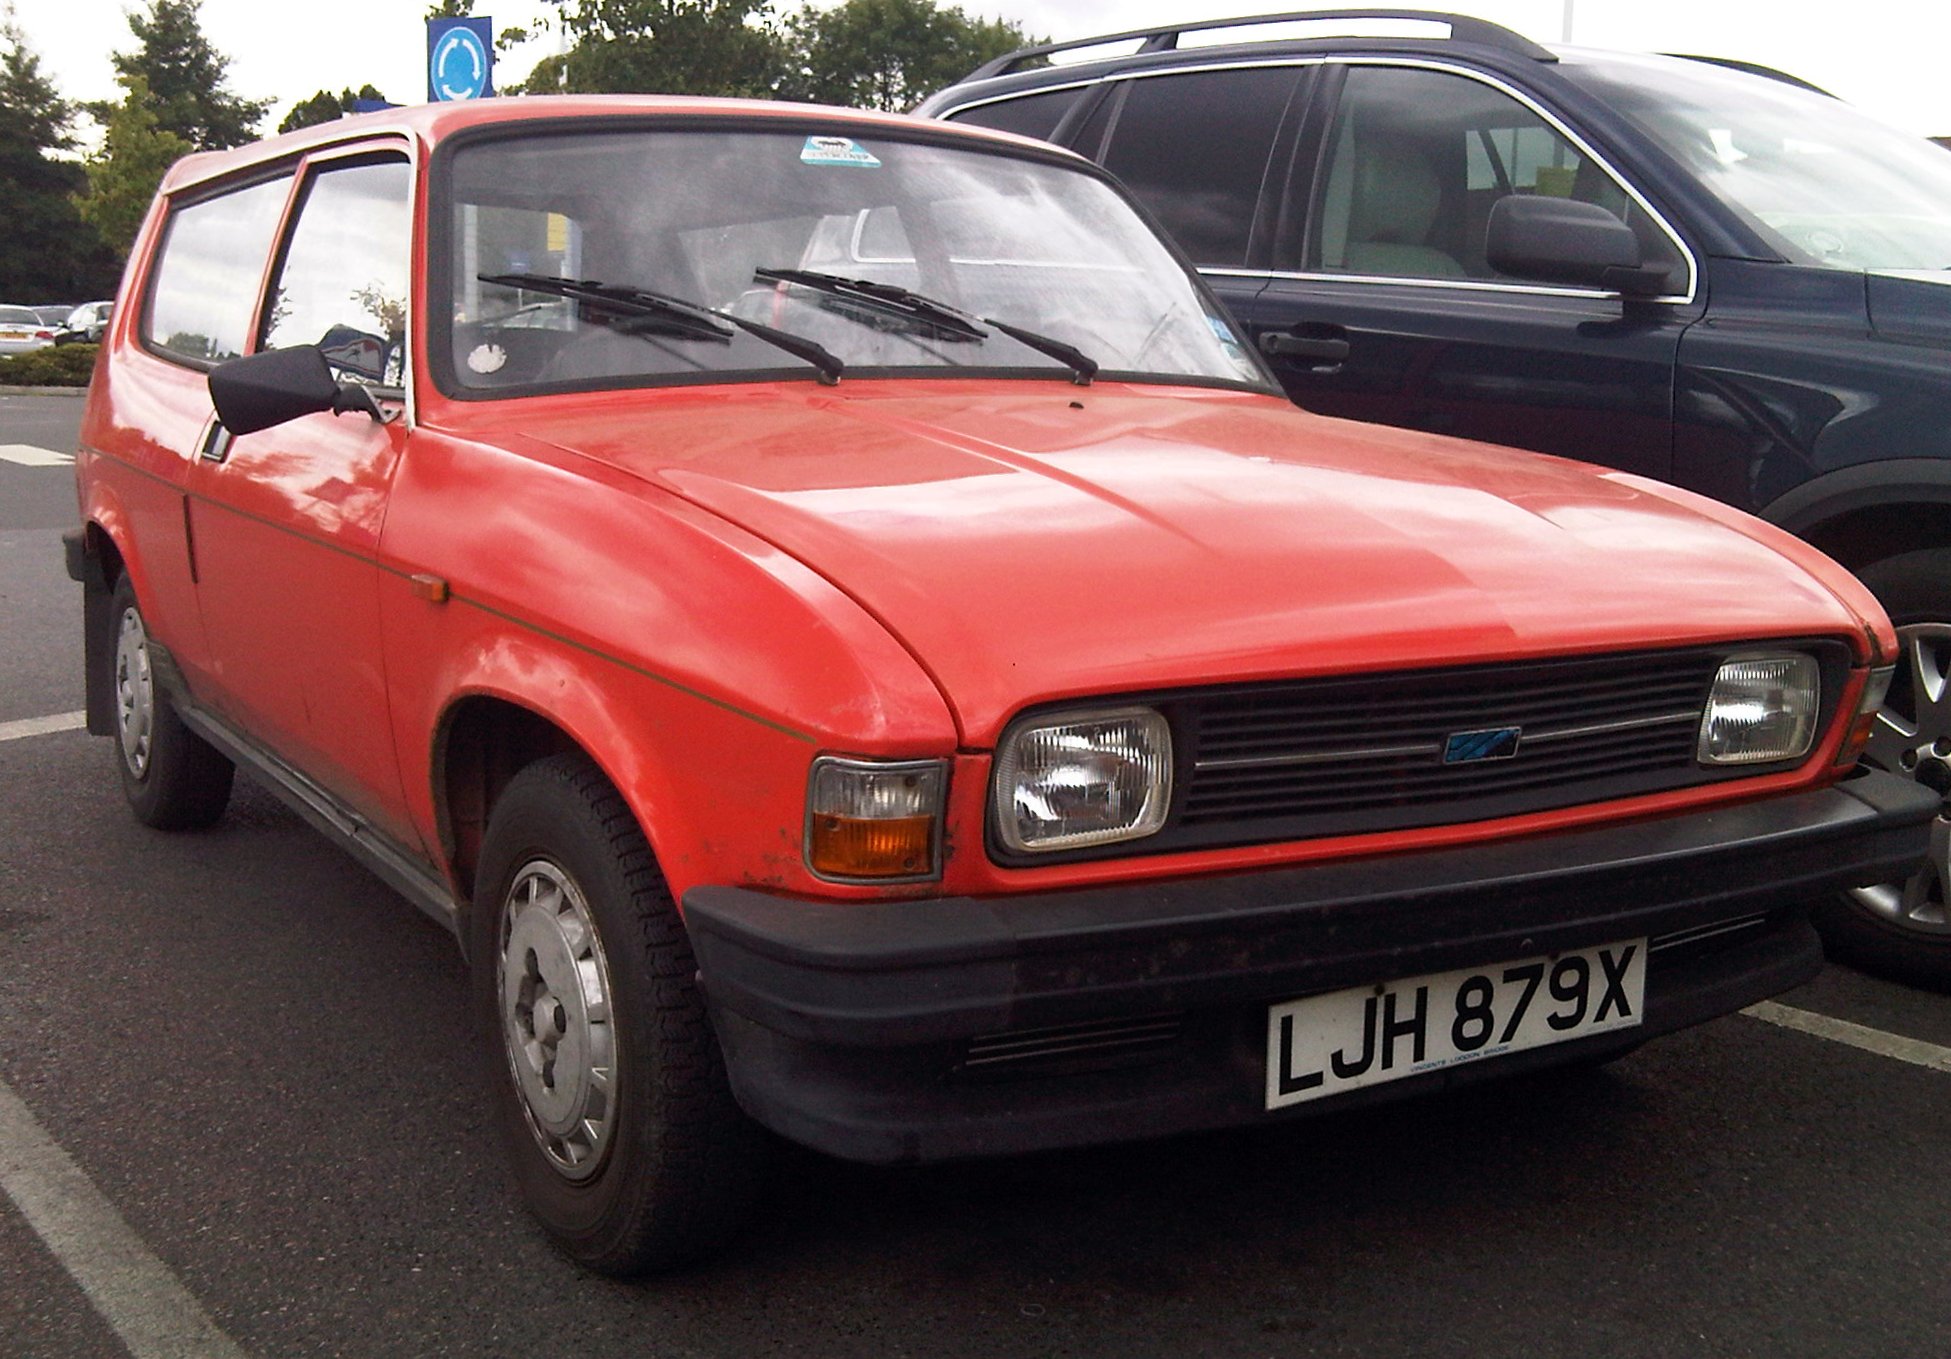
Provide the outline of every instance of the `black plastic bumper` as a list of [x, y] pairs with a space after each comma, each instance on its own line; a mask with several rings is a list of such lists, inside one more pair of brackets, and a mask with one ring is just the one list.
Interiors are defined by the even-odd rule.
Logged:
[[[1916, 783], [1868, 771], [1832, 788], [1709, 810], [1500, 842], [1258, 872], [996, 898], [842, 903], [789, 899], [741, 888], [702, 887], [685, 894], [684, 911], [737, 1098], [750, 1114], [784, 1136], [839, 1156], [879, 1162], [930, 1160], [1118, 1140], [1267, 1119], [1263, 1106], [1266, 1006], [1318, 992], [1645, 936], [1651, 941], [1643, 1026], [1356, 1091], [1293, 1112], [1351, 1104], [1597, 1054], [1733, 1011], [1804, 981], [1820, 967], [1819, 944], [1806, 922], [1807, 903], [1833, 890], [1901, 877], [1923, 856], [1939, 797]], [[971, 1040], [1160, 1015], [1160, 1044], [1063, 1053], [1056, 1060], [971, 1064]]]

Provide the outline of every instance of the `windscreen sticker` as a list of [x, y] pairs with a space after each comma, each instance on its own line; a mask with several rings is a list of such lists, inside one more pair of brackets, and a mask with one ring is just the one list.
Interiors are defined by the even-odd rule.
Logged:
[[1210, 328], [1218, 340], [1227, 345], [1237, 345], [1237, 340], [1229, 325], [1222, 319], [1209, 313], [1206, 318]]
[[882, 162], [870, 152], [849, 138], [834, 136], [808, 136], [800, 154], [801, 162], [811, 165], [868, 168], [879, 168]]
[[466, 366], [474, 373], [481, 375], [493, 374], [505, 366], [507, 359], [506, 351], [500, 346], [490, 343], [483, 343], [475, 347], [466, 357]]

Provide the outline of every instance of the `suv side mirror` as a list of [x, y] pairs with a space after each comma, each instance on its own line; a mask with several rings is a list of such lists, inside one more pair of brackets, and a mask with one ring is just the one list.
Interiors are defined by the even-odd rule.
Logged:
[[234, 435], [247, 435], [312, 413], [361, 411], [383, 424], [388, 420], [370, 391], [359, 383], [337, 383], [322, 351], [316, 345], [301, 345], [228, 360], [209, 371], [208, 386], [220, 423]]
[[1639, 243], [1631, 228], [1599, 205], [1553, 197], [1510, 195], [1499, 199], [1492, 207], [1487, 226], [1486, 259], [1493, 268], [1511, 277], [1614, 290], [1630, 296], [1655, 296], [1666, 285], [1667, 269], [1643, 267]]

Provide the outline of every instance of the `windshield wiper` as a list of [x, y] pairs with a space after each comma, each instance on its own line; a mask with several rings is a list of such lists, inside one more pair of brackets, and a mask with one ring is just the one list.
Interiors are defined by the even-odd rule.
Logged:
[[480, 281], [507, 287], [547, 293], [589, 304], [597, 314], [592, 318], [604, 325], [601, 313], [604, 308], [654, 324], [635, 327], [671, 337], [728, 343], [736, 328], [816, 366], [821, 383], [834, 385], [845, 370], [845, 362], [814, 341], [678, 297], [645, 289], [529, 273], [476, 274]]
[[759, 268], [754, 271], [757, 278], [800, 285], [860, 302], [893, 315], [908, 318], [929, 326], [951, 338], [980, 341], [988, 338], [984, 325], [1071, 368], [1076, 385], [1089, 385], [1100, 365], [1069, 343], [991, 318], [978, 318], [946, 303], [892, 284], [807, 270]]
[[968, 341], [982, 341], [988, 334], [974, 323], [968, 314], [940, 302], [913, 293], [897, 285], [800, 269], [755, 269], [755, 277], [763, 280], [789, 282], [841, 297], [859, 301], [883, 313], [916, 321], [942, 332], [948, 337]]

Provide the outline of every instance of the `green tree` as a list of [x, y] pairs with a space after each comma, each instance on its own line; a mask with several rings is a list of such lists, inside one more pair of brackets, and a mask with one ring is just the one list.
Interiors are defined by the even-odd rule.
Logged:
[[73, 301], [105, 296], [113, 289], [119, 264], [94, 230], [81, 220], [74, 198], [84, 182], [80, 166], [58, 154], [73, 149], [72, 125], [76, 110], [41, 71], [39, 57], [27, 46], [10, 3], [0, 19], [0, 181], [7, 185], [7, 230], [0, 234], [0, 296], [27, 301]]
[[354, 104], [356, 100], [385, 101], [385, 96], [368, 82], [356, 92], [348, 88], [336, 94], [328, 90], [320, 90], [310, 97], [294, 105], [280, 122], [276, 131], [283, 133], [306, 127], [333, 121], [354, 111]]
[[[138, 44], [136, 50], [111, 56], [119, 79], [140, 76], [149, 91], [157, 127], [200, 150], [239, 146], [256, 138], [258, 125], [271, 102], [244, 99], [227, 87], [228, 59], [219, 54], [201, 31], [200, 0], [149, 0], [147, 9], [131, 11], [127, 19]], [[98, 110], [97, 120], [108, 121]]]
[[781, 92], [819, 102], [897, 111], [909, 108], [926, 95], [962, 77], [982, 63], [1030, 43], [1018, 25], [998, 20], [978, 20], [957, 7], [940, 7], [931, 0], [848, 0], [828, 10], [804, 10], [789, 21], [788, 32], [794, 55], [793, 72]]
[[165, 171], [174, 161], [194, 149], [185, 139], [161, 126], [145, 78], [138, 74], [118, 77], [126, 93], [122, 102], [108, 109], [101, 148], [85, 164], [87, 191], [78, 204], [83, 217], [120, 256], [125, 257]]
[[542, 59], [523, 84], [508, 87], [508, 92], [638, 92], [765, 97], [774, 93], [787, 71], [783, 38], [770, 16], [769, 0], [563, 0], [557, 21], [563, 24], [572, 44], [566, 54]]

